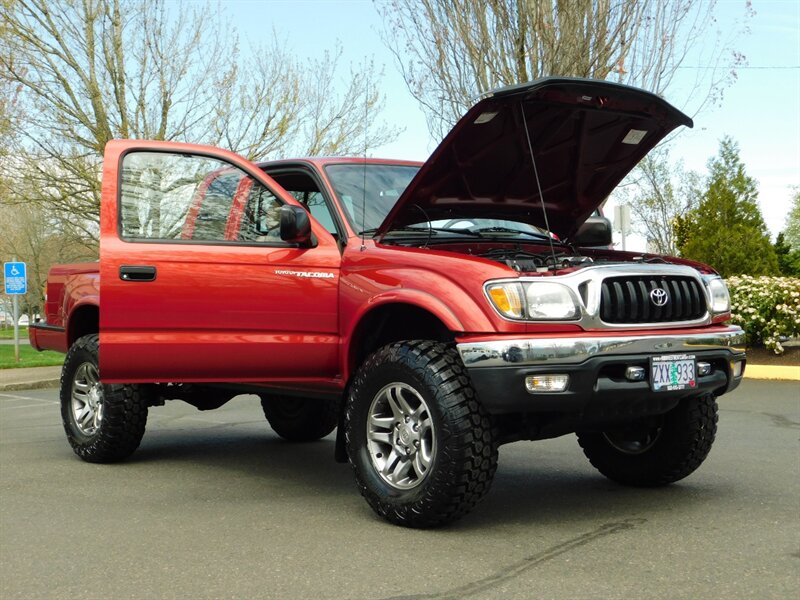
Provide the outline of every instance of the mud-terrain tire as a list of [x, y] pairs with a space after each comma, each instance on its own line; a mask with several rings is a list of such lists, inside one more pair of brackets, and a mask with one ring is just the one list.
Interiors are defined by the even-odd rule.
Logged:
[[595, 468], [608, 478], [622, 484], [639, 487], [654, 487], [666, 485], [684, 478], [697, 469], [708, 455], [715, 438], [718, 418], [718, 409], [715, 397], [710, 393], [683, 400], [672, 410], [647, 422], [640, 422], [619, 430], [599, 432], [578, 432], [578, 440], [586, 456]]
[[369, 356], [357, 371], [347, 399], [345, 411], [345, 432], [347, 452], [361, 493], [376, 513], [396, 525], [421, 528], [438, 526], [454, 521], [469, 512], [489, 491], [497, 465], [497, 435], [489, 416], [480, 404], [458, 354], [452, 346], [430, 341], [406, 341], [385, 346]]
[[338, 398], [334, 399], [321, 399], [263, 395], [261, 399], [262, 409], [272, 429], [282, 438], [291, 442], [309, 442], [318, 440], [330, 434], [337, 427], [341, 402]]
[[95, 463], [108, 463], [123, 460], [132, 454], [139, 445], [144, 434], [148, 411], [148, 403], [144, 386], [135, 385], [101, 384], [99, 376], [99, 343], [97, 334], [90, 334], [77, 339], [67, 353], [62, 370], [60, 384], [60, 397], [62, 421], [68, 441], [76, 454], [85, 461]]

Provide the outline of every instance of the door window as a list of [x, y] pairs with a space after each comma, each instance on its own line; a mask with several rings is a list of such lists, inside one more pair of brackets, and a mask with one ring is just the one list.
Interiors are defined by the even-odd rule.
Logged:
[[279, 212], [281, 204], [275, 195], [245, 172], [226, 162], [198, 155], [176, 154], [157, 152], [130, 152], [123, 157], [120, 196], [120, 233], [122, 238], [133, 241], [140, 240], [222, 242], [281, 242], [279, 231]]
[[317, 221], [330, 233], [336, 238], [338, 234], [334, 218], [329, 205], [313, 178], [305, 172], [292, 170], [288, 171], [277, 170], [272, 172], [267, 171], [270, 176], [308, 210]]

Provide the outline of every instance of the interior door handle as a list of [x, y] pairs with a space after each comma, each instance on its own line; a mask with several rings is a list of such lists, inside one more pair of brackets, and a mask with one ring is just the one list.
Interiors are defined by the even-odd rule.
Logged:
[[144, 282], [154, 281], [156, 278], [157, 271], [155, 266], [141, 266], [121, 265], [119, 271], [120, 280], [121, 279], [125, 281]]

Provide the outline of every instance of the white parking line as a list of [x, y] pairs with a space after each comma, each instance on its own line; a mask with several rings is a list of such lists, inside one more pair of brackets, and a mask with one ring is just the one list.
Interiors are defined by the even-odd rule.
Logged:
[[17, 400], [23, 400], [36, 402], [46, 404], [58, 404], [57, 401], [43, 399], [26, 396], [16, 395], [12, 394], [0, 393], [0, 399], [8, 399], [12, 401]]
[[17, 405], [9, 406], [0, 406], [0, 410], [5, 410], [5, 411], [18, 409], [31, 408], [48, 408], [53, 405], [58, 404], [53, 402], [49, 402], [46, 404], [39, 403], [37, 404]]

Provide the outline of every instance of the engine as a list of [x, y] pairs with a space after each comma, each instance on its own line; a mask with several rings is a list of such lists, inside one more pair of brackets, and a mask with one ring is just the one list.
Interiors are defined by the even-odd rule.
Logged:
[[494, 248], [478, 256], [503, 263], [518, 272], [543, 272], [560, 269], [588, 266], [595, 262], [591, 257], [567, 254], [562, 252], [550, 253], [535, 253], [518, 248]]

